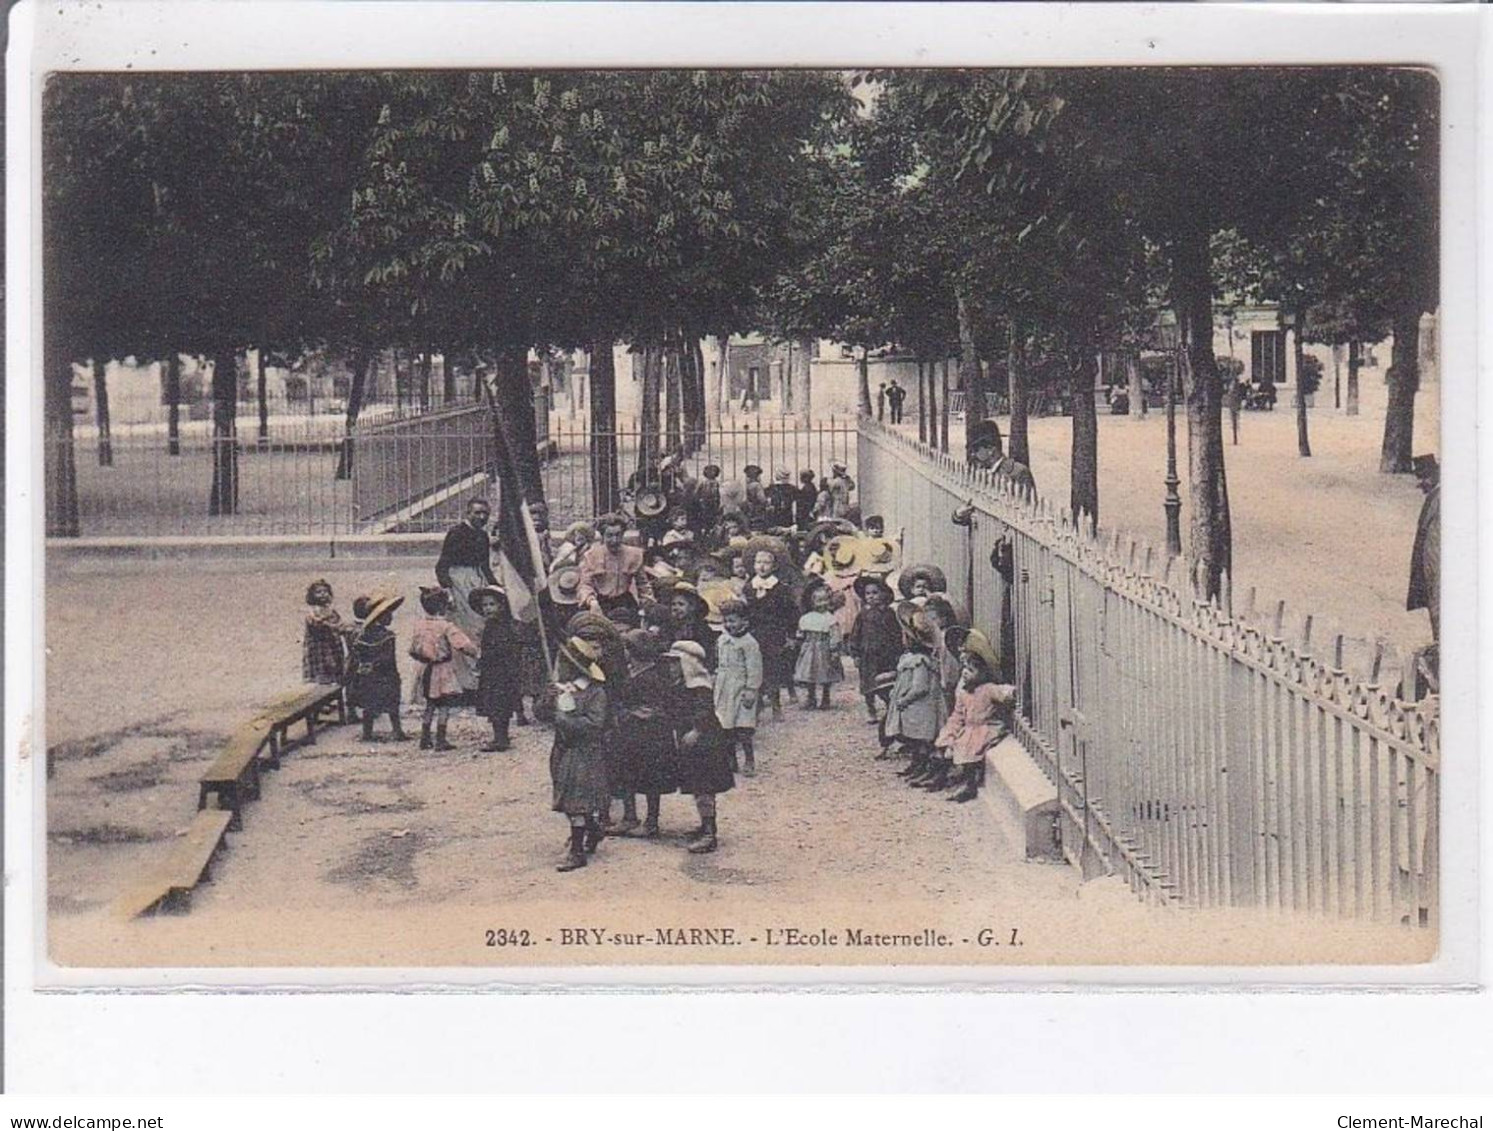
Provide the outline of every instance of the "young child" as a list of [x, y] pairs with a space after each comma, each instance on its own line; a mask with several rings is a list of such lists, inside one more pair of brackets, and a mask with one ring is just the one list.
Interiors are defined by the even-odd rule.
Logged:
[[374, 742], [373, 726], [376, 716], [387, 713], [391, 722], [393, 739], [401, 741], [408, 739], [400, 723], [400, 678], [398, 669], [395, 635], [389, 627], [394, 612], [405, 600], [399, 596], [360, 596], [354, 602], [353, 613], [364, 625], [353, 638], [349, 663], [348, 700], [362, 713], [362, 742]]
[[714, 686], [714, 702], [717, 719], [727, 737], [732, 769], [736, 768], [737, 750], [741, 751], [743, 771], [748, 778], [755, 775], [754, 740], [758, 699], [763, 679], [763, 666], [760, 648], [750, 629], [747, 604], [739, 600], [729, 600], [721, 605], [723, 629], [717, 644], [717, 668]]
[[690, 835], [689, 852], [693, 854], [712, 853], [718, 848], [717, 795], [734, 788], [734, 777], [729, 761], [728, 740], [718, 720], [714, 700], [713, 681], [704, 663], [703, 650], [692, 641], [679, 641], [670, 647], [670, 653], [678, 658], [682, 675], [683, 688], [675, 737], [679, 753], [679, 792], [694, 795], [701, 823]]
[[753, 554], [753, 575], [746, 586], [746, 597], [754, 635], [761, 650], [764, 671], [763, 691], [771, 706], [774, 719], [782, 717], [781, 693], [783, 688], [792, 688], [792, 672], [787, 645], [797, 620], [797, 611], [789, 585], [779, 576], [782, 565], [776, 550], [760, 545]]
[[941, 594], [933, 594], [928, 597], [923, 611], [933, 620], [938, 632], [939, 639], [934, 651], [934, 658], [939, 668], [941, 689], [948, 709], [952, 710], [956, 690], [960, 682], [962, 673], [962, 663], [958, 648], [949, 646], [946, 638], [950, 629], [958, 627], [957, 615], [951, 603]]
[[692, 640], [701, 646], [707, 667], [713, 670], [715, 666], [716, 634], [707, 622], [709, 607], [694, 585], [680, 580], [664, 591], [669, 611], [669, 624], [664, 635], [671, 644], [680, 640]]
[[887, 739], [900, 739], [912, 757], [909, 766], [898, 774], [908, 779], [908, 785], [919, 785], [935, 772], [932, 755], [932, 745], [948, 716], [940, 688], [939, 675], [932, 653], [937, 641], [937, 631], [930, 618], [920, 611], [913, 614], [905, 636], [903, 653], [897, 664], [897, 674], [888, 705], [884, 728]]
[[557, 681], [553, 688], [555, 737], [550, 759], [553, 811], [565, 814], [571, 828], [568, 852], [556, 871], [569, 872], [587, 866], [587, 853], [595, 851], [603, 837], [600, 819], [610, 802], [605, 749], [610, 716], [605, 674], [599, 664], [600, 650], [583, 639], [574, 636], [561, 645], [557, 666]]
[[996, 683], [997, 658], [987, 638], [980, 632], [955, 628], [948, 631], [950, 647], [957, 647], [962, 637], [962, 673], [953, 711], [935, 741], [935, 747], [947, 751], [952, 768], [952, 783], [956, 788], [945, 799], [962, 803], [976, 799], [982, 780], [986, 752], [1010, 733], [1009, 718], [1015, 699], [1015, 686]]
[[639, 827], [635, 795], [643, 792], [647, 806], [646, 820], [642, 825], [644, 836], [658, 837], [661, 796], [678, 789], [678, 769], [673, 728], [684, 684], [677, 659], [667, 655], [668, 641], [643, 629], [632, 629], [624, 635], [630, 671], [625, 689], [616, 698], [616, 724], [607, 748], [611, 793], [623, 801], [623, 818], [612, 829], [610, 835], [627, 836]]
[[662, 535], [661, 546], [670, 547], [680, 544], [693, 546], [695, 538], [694, 530], [690, 529], [688, 512], [682, 507], [675, 507], [669, 514], [669, 529]]
[[357, 630], [343, 623], [339, 614], [333, 606], [333, 590], [325, 579], [317, 579], [307, 588], [305, 599], [308, 608], [305, 618], [305, 632], [303, 640], [303, 680], [308, 683], [334, 685], [342, 683], [346, 669], [347, 653], [345, 639]]
[[856, 581], [855, 588], [862, 605], [847, 639], [847, 649], [856, 660], [860, 692], [865, 702], [868, 724], [877, 725], [882, 721], [876, 707], [878, 699], [885, 705], [886, 695], [878, 691], [877, 676], [895, 670], [902, 653], [902, 630], [896, 614], [891, 607], [892, 591], [882, 576], [874, 574], [862, 574]]
[[[419, 696], [425, 700], [420, 748], [447, 751], [456, 748], [447, 741], [447, 729], [450, 709], [462, 702], [464, 691], [454, 660], [458, 653], [477, 659], [478, 647], [447, 616], [451, 606], [450, 592], [442, 587], [420, 586], [420, 603], [426, 616], [416, 621], [412, 631], [409, 655], [423, 664], [417, 683]], [[432, 721], [436, 724], [436, 738], [432, 744]]]
[[730, 574], [729, 578], [734, 595], [745, 601], [747, 587], [750, 579], [751, 568], [744, 554], [739, 552], [731, 555], [730, 560]]
[[493, 587], [479, 587], [470, 592], [468, 600], [472, 607], [485, 618], [477, 668], [479, 681], [476, 694], [478, 713], [489, 720], [493, 731], [493, 738], [479, 748], [484, 752], [505, 752], [511, 748], [509, 725], [516, 704], [521, 704], [519, 673], [515, 669], [513, 659], [520, 646], [520, 637], [511, 615], [510, 605], [503, 590]]
[[[829, 709], [831, 686], [844, 678], [841, 656], [842, 634], [831, 607], [832, 595], [828, 586], [820, 581], [809, 586], [803, 601], [809, 608], [799, 618], [797, 635], [799, 650], [794, 676], [796, 682], [806, 688], [807, 698], [805, 709]], [[816, 689], [822, 693], [816, 703]]]

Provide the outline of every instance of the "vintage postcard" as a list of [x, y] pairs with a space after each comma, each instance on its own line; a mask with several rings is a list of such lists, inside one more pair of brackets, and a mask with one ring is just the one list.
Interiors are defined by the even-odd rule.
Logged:
[[[1433, 968], [1471, 904], [1447, 898], [1447, 829], [1471, 830], [1470, 736], [1474, 550], [1470, 430], [1449, 417], [1471, 384], [1472, 323], [1443, 251], [1470, 173], [1467, 94], [1429, 49], [1283, 60], [1028, 58], [994, 38], [980, 57], [885, 59], [848, 47], [842, 62], [582, 57], [379, 55], [311, 66], [121, 55], [73, 64], [52, 50], [32, 77], [34, 502], [37, 684], [29, 752], [41, 965], [57, 980], [137, 981], [141, 973], [436, 968], [486, 982], [930, 977], [979, 982], [1147, 967], [1370, 968], [1401, 982]], [[1457, 543], [1441, 541], [1443, 477]]]

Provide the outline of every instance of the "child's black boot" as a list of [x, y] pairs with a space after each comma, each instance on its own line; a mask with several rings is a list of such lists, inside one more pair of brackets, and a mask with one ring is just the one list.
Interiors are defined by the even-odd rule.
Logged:
[[433, 748], [438, 751], [450, 751], [455, 749], [454, 745], [449, 742], [447, 738], [447, 724], [444, 720], [437, 724], [436, 733], [436, 740]]
[[570, 833], [570, 844], [567, 856], [557, 867], [558, 872], [567, 872], [583, 868], [587, 865], [586, 851], [584, 845], [587, 830], [582, 826], [572, 825]]
[[704, 854], [713, 853], [718, 847], [716, 818], [713, 816], [702, 818], [702, 827], [700, 836], [688, 845], [687, 851], [692, 854]]
[[419, 748], [423, 750], [428, 750], [432, 748], [431, 725], [429, 722], [423, 722], [421, 730], [421, 736], [419, 742]]

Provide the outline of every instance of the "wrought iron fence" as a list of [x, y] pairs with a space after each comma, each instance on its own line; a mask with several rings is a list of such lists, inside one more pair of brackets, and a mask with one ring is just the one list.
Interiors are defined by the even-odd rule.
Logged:
[[[72, 526], [49, 513], [49, 533], [129, 537], [259, 535], [324, 535], [443, 531], [474, 494], [492, 495], [492, 424], [486, 406], [467, 401], [425, 413], [370, 412], [349, 434], [342, 416], [271, 414], [261, 439], [254, 405], [242, 405], [236, 434], [237, 504], [232, 513], [210, 514], [215, 454], [224, 459], [230, 442], [214, 436], [211, 420], [182, 419], [172, 446], [165, 423], [116, 427], [108, 438], [106, 459], [97, 429], [79, 424], [70, 440], [77, 488], [70, 503], [49, 496], [49, 511], [70, 505]], [[857, 456], [855, 424], [847, 418], [812, 422], [756, 416], [727, 418], [693, 435], [661, 436], [648, 446], [653, 453], [681, 450], [685, 466], [696, 476], [710, 463], [720, 466], [723, 484], [741, 483], [747, 465], [761, 466], [765, 484], [780, 470], [827, 476], [834, 461], [845, 463], [853, 475]], [[552, 411], [546, 394], [536, 394], [535, 412], [542, 481], [556, 525], [596, 514], [599, 481], [605, 479], [615, 452], [615, 486], [623, 488], [641, 465], [645, 436], [634, 422], [601, 432]]]
[[[1006, 640], [1018, 688], [1018, 736], [1058, 786], [1066, 832], [1149, 899], [1200, 907], [1249, 906], [1416, 925], [1435, 922], [1438, 893], [1439, 705], [1435, 697], [1404, 703], [1392, 688], [1359, 678], [1282, 640], [1274, 627], [1195, 595], [1175, 566], [1142, 549], [1099, 539], [1059, 510], [1015, 496], [1005, 482], [866, 421], [859, 431], [862, 506], [878, 510], [904, 541], [904, 559], [929, 559], [946, 566], [955, 603], [998, 640], [1006, 587], [989, 563], [1000, 539], [1012, 552], [1011, 615], [1015, 630]], [[972, 502], [973, 526], [953, 525], [952, 511]]]

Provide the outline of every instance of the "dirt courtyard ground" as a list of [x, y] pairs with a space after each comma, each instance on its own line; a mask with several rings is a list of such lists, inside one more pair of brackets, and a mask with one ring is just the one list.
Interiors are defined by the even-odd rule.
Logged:
[[[710, 857], [688, 856], [679, 837], [696, 816], [687, 798], [666, 798], [661, 840], [609, 840], [586, 871], [555, 874], [566, 826], [548, 810], [548, 731], [522, 728], [512, 754], [477, 755], [481, 724], [468, 716], [453, 725], [459, 751], [439, 755], [392, 743], [361, 745], [350, 728], [329, 731], [274, 772], [188, 914], [116, 923], [107, 905], [165, 855], [196, 809], [196, 779], [225, 737], [259, 707], [298, 684], [303, 589], [312, 576], [329, 576], [344, 614], [356, 593], [380, 586], [411, 593], [430, 567], [405, 560], [251, 561], [219, 559], [51, 561], [46, 580], [46, 742], [55, 773], [46, 785], [47, 889], [51, 956], [62, 965], [522, 965], [624, 962], [957, 963], [1307, 960], [1369, 947], [1383, 961], [1422, 955], [1428, 937], [1257, 926], [1236, 917], [1145, 910], [1116, 880], [1083, 886], [1069, 869], [1024, 862], [1019, 830], [981, 805], [958, 806], [902, 786], [892, 763], [873, 761], [874, 740], [845, 686], [832, 713], [791, 713], [760, 731], [762, 772], [721, 799], [722, 850]], [[1403, 613], [1404, 575], [1420, 495], [1407, 477], [1379, 477], [1375, 467], [1380, 422], [1368, 397], [1364, 417], [1314, 416], [1314, 459], [1297, 460], [1289, 412], [1245, 415], [1240, 446], [1227, 449], [1240, 583], [1315, 613], [1319, 628], [1409, 649], [1426, 637], [1424, 615]], [[1104, 522], [1161, 542], [1161, 420], [1100, 419]], [[1045, 493], [1066, 498], [1067, 420], [1033, 421], [1034, 474]], [[851, 924], [907, 935], [948, 928], [948, 948], [846, 949], [843, 928]], [[736, 941], [682, 951], [626, 939], [693, 925], [738, 930]], [[832, 925], [842, 941], [771, 949], [766, 931]], [[620, 950], [560, 944], [562, 930], [602, 928]], [[1434, 397], [1421, 397], [1421, 435], [1433, 435]], [[531, 947], [502, 946], [501, 932], [530, 931]], [[402, 651], [413, 614], [407, 606], [395, 620]], [[976, 942], [987, 928], [1005, 947]]]

